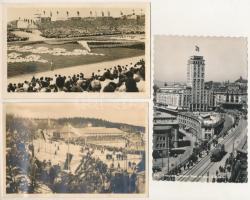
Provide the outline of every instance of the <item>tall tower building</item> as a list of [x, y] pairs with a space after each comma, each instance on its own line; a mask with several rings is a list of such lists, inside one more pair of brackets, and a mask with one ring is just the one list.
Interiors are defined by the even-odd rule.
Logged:
[[[190, 111], [207, 111], [208, 107], [206, 95], [206, 91], [204, 89], [205, 66], [205, 61], [202, 56], [196, 55], [189, 57], [187, 68], [187, 84], [191, 89], [191, 99], [189, 107]], [[196, 52], [199, 52], [199, 47], [196, 46]]]

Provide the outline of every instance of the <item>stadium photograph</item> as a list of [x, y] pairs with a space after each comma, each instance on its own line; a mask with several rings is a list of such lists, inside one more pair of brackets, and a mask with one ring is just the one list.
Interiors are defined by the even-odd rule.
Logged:
[[149, 93], [150, 47], [149, 4], [144, 3], [132, 4], [102, 4], [62, 5], [58, 6], [48, 5], [44, 6], [22, 5], [11, 5], [5, 7], [6, 19], [5, 24], [6, 54], [4, 74], [6, 74], [6, 80], [4, 80], [5, 89], [4, 90], [6, 94], [14, 96], [21, 93], [38, 97], [34, 93], [43, 93], [47, 97], [59, 95], [61, 93], [86, 93], [83, 96], [99, 93], [109, 96], [113, 93], [113, 97], [122, 97], [129, 94], [143, 96]]
[[106, 103], [102, 104], [94, 103], [8, 103], [4, 105], [6, 130], [4, 138], [5, 148], [3, 159], [5, 157], [4, 168], [4, 193], [8, 197], [19, 197], [23, 195], [64, 195], [81, 195], [81, 197], [88, 197], [92, 195], [112, 196], [116, 197], [119, 196], [125, 197], [129, 195], [134, 197], [145, 196], [147, 192], [147, 129], [148, 108], [146, 103]]

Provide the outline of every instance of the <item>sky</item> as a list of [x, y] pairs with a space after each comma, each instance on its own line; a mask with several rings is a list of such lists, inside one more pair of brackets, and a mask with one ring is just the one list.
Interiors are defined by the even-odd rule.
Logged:
[[147, 121], [147, 104], [143, 103], [17, 103], [13, 104], [9, 103], [11, 104], [6, 104], [6, 113], [15, 115], [20, 117], [29, 118], [46, 118], [75, 117], [82, 117], [97, 118], [107, 120], [113, 122], [124, 123], [146, 127]]
[[[59, 12], [58, 17], [67, 17], [66, 13], [68, 10], [69, 14], [69, 17], [73, 17], [77, 16], [77, 11], [81, 12], [80, 13], [80, 17], [89, 17], [90, 15], [90, 11], [92, 11], [92, 15], [95, 16], [95, 12], [96, 12], [98, 17], [102, 15], [102, 10], [104, 13], [106, 17], [109, 10], [110, 11], [110, 15], [114, 17], [119, 17], [122, 10], [123, 14], [132, 14], [133, 10], [135, 11], [135, 14], [144, 14], [145, 12], [145, 4], [122, 4], [124, 5], [113, 3], [112, 5], [106, 4], [102, 4], [98, 3], [100, 4], [95, 4], [89, 5], [87, 4], [79, 6], [70, 6], [66, 4], [58, 6], [43, 7], [39, 6], [34, 7], [33, 5], [31, 6], [26, 6], [28, 5], [22, 6], [14, 7], [9, 7], [7, 10], [7, 21], [18, 20], [20, 16], [21, 19], [27, 18], [28, 19], [34, 19], [35, 14], [39, 13], [42, 14], [41, 16], [50, 16], [50, 12], [51, 10], [53, 16], [57, 16], [57, 11]], [[43, 11], [45, 11], [45, 15], [44, 15]]]
[[[190, 56], [195, 55], [202, 55], [205, 60], [205, 81], [223, 81], [227, 80], [234, 81], [240, 77], [247, 78], [247, 42], [246, 38], [226, 37], [195, 37], [173, 36], [154, 36], [154, 79], [158, 81], [167, 82], [186, 82], [187, 66], [187, 62]], [[195, 45], [199, 46], [200, 52], [195, 51]]]

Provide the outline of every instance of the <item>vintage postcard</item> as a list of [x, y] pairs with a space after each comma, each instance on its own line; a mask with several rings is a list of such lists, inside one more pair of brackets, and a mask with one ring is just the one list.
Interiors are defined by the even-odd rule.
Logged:
[[4, 141], [4, 180], [3, 193], [8, 197], [19, 197], [23, 195], [47, 196], [62, 197], [147, 197], [148, 189], [148, 170], [147, 166], [148, 138], [148, 103], [96, 103], [6, 103], [4, 106]]
[[62, 4], [58, 5], [42, 4], [44, 5], [16, 4], [6, 5], [4, 8], [4, 36], [3, 41], [5, 45], [3, 66], [3, 87], [4, 97], [9, 98], [14, 98], [18, 97], [25, 98], [70, 98], [74, 97], [85, 98], [94, 98], [98, 97], [115, 98], [148, 98], [150, 94], [150, 3], [109, 3], [108, 4], [100, 3], [74, 5]]
[[153, 180], [192, 182], [235, 183], [244, 183], [248, 182], [247, 141], [247, 117], [248, 99], [247, 86], [248, 82], [247, 75], [247, 39], [242, 37], [197, 37], [169, 36], [157, 35], [154, 39], [154, 105], [153, 128]]

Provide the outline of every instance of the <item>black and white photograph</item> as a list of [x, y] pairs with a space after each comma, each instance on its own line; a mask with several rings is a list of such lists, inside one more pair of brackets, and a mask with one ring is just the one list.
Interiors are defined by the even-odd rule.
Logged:
[[77, 94], [81, 97], [89, 96], [94, 97], [101, 94], [110, 97], [128, 97], [129, 95], [139, 97], [145, 97], [149, 93], [150, 71], [150, 26], [149, 22], [150, 12], [148, 3], [132, 3], [122, 4], [116, 3], [102, 4], [92, 3], [94, 4], [66, 5], [68, 4], [54, 5], [9, 5], [5, 7], [6, 49], [6, 69], [3, 70], [7, 80], [3, 80], [6, 87], [4, 90], [7, 95], [13, 97], [20, 95], [23, 97], [41, 97], [43, 93], [45, 97], [60, 97], [69, 93]]
[[230, 183], [248, 183], [248, 164], [247, 159], [248, 155], [247, 138], [248, 100], [247, 86], [248, 82], [247, 75], [247, 38], [241, 37], [204, 37], [172, 36], [156, 35], [154, 38], [154, 71], [153, 100], [154, 104], [153, 113], [153, 157], [152, 161], [153, 175], [154, 180], [189, 182]]
[[148, 188], [147, 177], [147, 151], [148, 103], [112, 103], [7, 103], [4, 105], [6, 130], [4, 135], [5, 149], [4, 153], [6, 158], [4, 163], [5, 175], [5, 184], [4, 193], [8, 196], [20, 197], [20, 195], [56, 195], [60, 194], [73, 195], [81, 195], [81, 197], [92, 197], [91, 195], [100, 195], [103, 197], [112, 195], [124, 197], [140, 197], [147, 195]]

